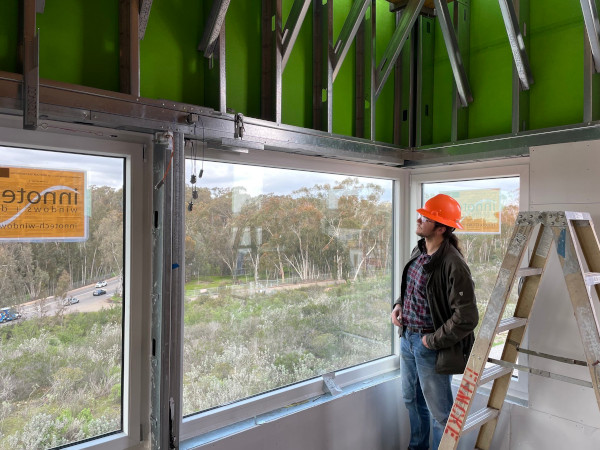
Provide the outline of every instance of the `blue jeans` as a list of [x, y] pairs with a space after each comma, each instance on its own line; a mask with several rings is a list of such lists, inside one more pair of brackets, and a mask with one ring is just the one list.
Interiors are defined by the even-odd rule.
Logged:
[[411, 432], [409, 450], [429, 450], [430, 416], [433, 422], [433, 439], [431, 448], [437, 450], [442, 437], [445, 426], [453, 404], [453, 398], [451, 388], [451, 375], [443, 375], [435, 372], [435, 366], [437, 351], [426, 348], [422, 343], [421, 339], [423, 335], [406, 330], [401, 340], [401, 366], [403, 399], [409, 413]]

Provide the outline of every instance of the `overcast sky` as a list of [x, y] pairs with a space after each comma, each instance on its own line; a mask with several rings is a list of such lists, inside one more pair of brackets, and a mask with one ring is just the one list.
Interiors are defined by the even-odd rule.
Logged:
[[[295, 170], [289, 170], [205, 161], [203, 177], [197, 183], [197, 187], [226, 187], [243, 186], [249, 194], [254, 195], [273, 193], [281, 195], [289, 194], [298, 189], [305, 187], [310, 188], [318, 184], [327, 184], [331, 185], [348, 178], [358, 178], [362, 184], [371, 183], [379, 185], [384, 189], [383, 201], [391, 201], [392, 195], [392, 181], [361, 177], [351, 177], [347, 175], [337, 175]], [[192, 162], [188, 160], [186, 166], [186, 183], [189, 184], [192, 166]], [[199, 160], [196, 164], [195, 174], [198, 174], [202, 165]]]

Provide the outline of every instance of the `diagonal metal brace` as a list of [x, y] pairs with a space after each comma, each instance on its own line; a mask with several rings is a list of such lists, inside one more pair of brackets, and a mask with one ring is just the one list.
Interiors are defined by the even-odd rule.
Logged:
[[595, 71], [600, 74], [600, 24], [595, 0], [580, 0], [582, 10], [587, 34], [591, 49], [594, 63]]
[[391, 38], [380, 63], [375, 72], [375, 99], [378, 98], [393, 68], [405, 42], [423, 6], [425, 0], [409, 0], [409, 1], [402, 13], [398, 24]]
[[459, 98], [462, 106], [465, 107], [474, 100], [473, 98], [467, 75], [460, 54], [457, 37], [451, 20], [449, 10], [446, 1], [434, 0], [435, 5], [439, 18], [439, 22], [446, 46], [456, 85]]
[[151, 9], [153, 0], [141, 0], [139, 7], [139, 12], [138, 39], [143, 41]]
[[351, 45], [365, 16], [367, 10], [370, 5], [370, 0], [355, 0], [352, 5], [351, 9], [345, 21], [339, 36], [333, 50], [333, 79], [334, 81]]
[[204, 52], [204, 56], [208, 58], [212, 57], [223, 25], [230, 2], [230, 0], [214, 0], [210, 14], [200, 43], [197, 50]]
[[520, 29], [519, 22], [514, 5], [513, 0], [498, 0], [504, 21], [518, 76], [524, 90], [528, 90], [534, 82], [529, 61], [525, 47], [523, 35]]
[[282, 71], [284, 70], [298, 36], [301, 27], [303, 23], [312, 0], [295, 0], [287, 20], [283, 31], [282, 46]]

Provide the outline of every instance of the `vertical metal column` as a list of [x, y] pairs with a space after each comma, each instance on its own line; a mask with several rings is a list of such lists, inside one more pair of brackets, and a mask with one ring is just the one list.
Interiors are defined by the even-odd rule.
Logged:
[[172, 189], [173, 195], [171, 213], [172, 219], [171, 244], [172, 253], [171, 257], [172, 263], [170, 268], [171, 284], [171, 301], [169, 311], [164, 311], [170, 320], [168, 324], [170, 332], [169, 336], [170, 344], [169, 375], [170, 431], [170, 439], [172, 448], [179, 448], [180, 425], [182, 413], [183, 355], [183, 331], [185, 284], [185, 186], [185, 145], [183, 133], [177, 131], [174, 135], [174, 155], [172, 163], [173, 183]]
[[156, 134], [155, 143], [153, 177], [153, 183], [155, 187], [153, 195], [153, 237], [152, 248], [153, 258], [152, 313], [151, 394], [151, 439], [152, 449], [169, 448], [169, 407], [168, 376], [163, 373], [168, 370], [169, 352], [168, 327], [165, 331], [164, 309], [169, 307], [170, 300], [170, 278], [163, 268], [171, 265], [171, 247], [169, 238], [171, 227], [171, 217], [169, 213], [171, 208], [171, 177], [165, 175], [173, 150], [173, 139], [170, 133]]
[[370, 61], [370, 91], [369, 104], [370, 108], [369, 137], [372, 141], [376, 140], [376, 111], [377, 89], [377, 71], [376, 48], [376, 0], [372, 0], [371, 7], [371, 38]]
[[182, 133], [158, 133], [155, 142], [153, 212], [153, 269], [152, 312], [151, 403], [151, 439], [152, 449], [173, 449], [179, 446], [179, 426], [181, 415], [181, 397], [182, 349], [181, 330], [183, 317], [184, 257], [183, 215], [184, 211], [184, 146]]
[[39, 114], [39, 35], [36, 29], [36, 0], [25, 0], [22, 4], [23, 24], [23, 31], [22, 35], [23, 45], [23, 87], [22, 97], [23, 105], [23, 128], [36, 130], [37, 126]]
[[[401, 145], [402, 119], [402, 95], [403, 73], [403, 60], [401, 56], [396, 61], [394, 68], [394, 102], [393, 125], [393, 143], [396, 145]], [[395, 25], [398, 26], [400, 15], [401, 13], [397, 11], [395, 14]]]
[[219, 79], [219, 111], [224, 114], [227, 108], [226, 95], [227, 86], [226, 71], [226, 41], [225, 22], [223, 22], [219, 35], [218, 42]]
[[366, 62], [365, 47], [366, 25], [364, 17], [357, 32], [356, 38], [355, 55], [355, 137], [363, 138], [365, 134], [365, 95], [366, 91], [365, 86], [365, 66]]
[[333, 0], [314, 0], [313, 3], [313, 128], [331, 133], [332, 131], [332, 99], [333, 69], [331, 56], [332, 52], [333, 38]]

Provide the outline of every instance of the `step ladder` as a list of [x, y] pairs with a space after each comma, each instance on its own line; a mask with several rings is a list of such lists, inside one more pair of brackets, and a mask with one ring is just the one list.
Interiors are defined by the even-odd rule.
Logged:
[[[525, 370], [534, 374], [572, 382], [593, 388], [600, 409], [600, 326], [591, 293], [592, 285], [600, 297], [600, 245], [589, 213], [562, 211], [543, 212], [532, 211], [519, 213], [513, 234], [510, 241], [468, 362], [439, 447], [440, 450], [455, 450], [462, 435], [479, 428], [479, 434], [475, 445], [476, 449], [486, 450], [490, 448], [499, 415], [507, 393], [513, 369]], [[588, 366], [592, 382], [548, 373], [515, 364], [519, 351], [566, 362], [566, 358], [556, 357], [520, 348], [548, 258], [551, 247], [556, 249], [561, 265], [585, 352], [586, 362], [567, 360], [572, 363]], [[474, 413], [469, 412], [478, 386], [493, 382], [487, 407]], [[513, 317], [502, 319], [513, 284], [520, 277], [524, 278]], [[495, 335], [508, 330], [506, 343], [500, 360], [488, 359]], [[521, 268], [523, 258], [534, 235], [535, 239], [528, 267]], [[486, 367], [487, 362], [494, 362], [492, 366]]]

